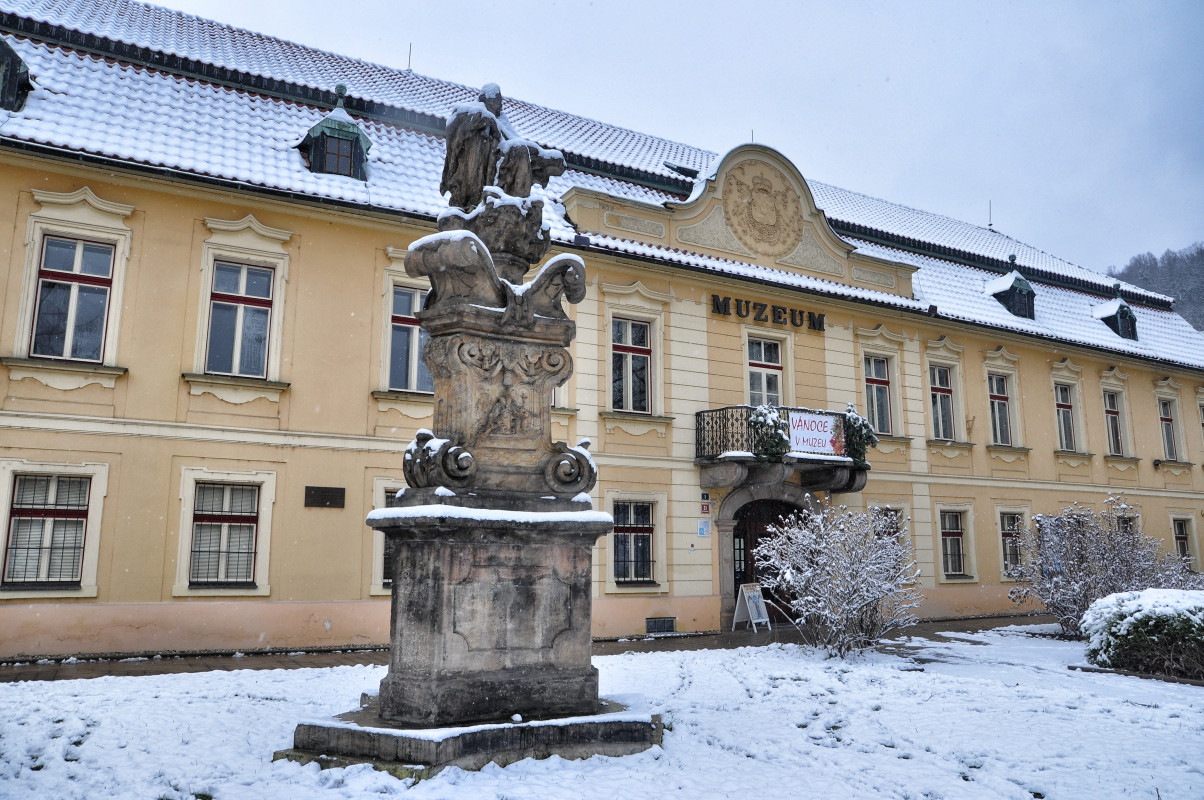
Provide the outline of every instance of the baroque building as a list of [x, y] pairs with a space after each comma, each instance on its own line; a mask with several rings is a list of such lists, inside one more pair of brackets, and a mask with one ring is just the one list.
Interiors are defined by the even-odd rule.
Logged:
[[[446, 121], [454, 106], [475, 101], [479, 90], [334, 55], [129, 0], [4, 0], [0, 15], [0, 521], [4, 538], [0, 593], [0, 656], [370, 645], [389, 638], [384, 540], [364, 520], [403, 487], [402, 451], [432, 417], [431, 381], [417, 319], [430, 286], [401, 268], [409, 244], [437, 228]], [[928, 618], [1006, 613], [1014, 532], [1034, 515], [1124, 492], [1145, 532], [1197, 560], [1204, 456], [1204, 341], [1162, 296], [1076, 266], [998, 232], [806, 179], [799, 167], [768, 146], [740, 145], [721, 155], [508, 98], [502, 111], [521, 136], [562, 152], [569, 168], [536, 190], [552, 252], [582, 256], [590, 280], [574, 309], [573, 375], [552, 400], [552, 438], [572, 444], [587, 438], [600, 473], [592, 504], [614, 515], [615, 529], [593, 549], [594, 635], [730, 627], [738, 585], [756, 580], [755, 542], [781, 514], [818, 502], [893, 508], [910, 523]], [[789, 449], [766, 448], [749, 422], [754, 406], [782, 408], [793, 430]], [[878, 430], [878, 444], [862, 454], [845, 412], [850, 403]]]

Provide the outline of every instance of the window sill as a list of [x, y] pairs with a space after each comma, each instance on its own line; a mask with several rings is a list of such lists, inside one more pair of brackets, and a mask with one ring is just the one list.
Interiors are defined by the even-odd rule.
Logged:
[[957, 583], [966, 583], [975, 582], [978, 580], [975, 576], [967, 574], [946, 574], [942, 575], [943, 581]]
[[553, 406], [551, 410], [552, 414], [559, 416], [576, 417], [580, 409], [567, 407]]
[[1168, 467], [1173, 468], [1190, 468], [1194, 466], [1193, 462], [1189, 462], [1170, 459], [1155, 459], [1153, 462], [1154, 467], [1157, 469]]
[[651, 432], [656, 432], [659, 438], [664, 438], [674, 419], [670, 417], [622, 411], [601, 411], [598, 417], [604, 421], [606, 433], [613, 433], [617, 427], [633, 435], [641, 435]]
[[623, 581], [616, 581], [615, 585], [620, 588], [637, 587], [659, 587], [660, 585], [656, 580], [625, 580]]
[[128, 373], [128, 368], [107, 366], [97, 363], [34, 359], [15, 357], [2, 357], [0, 361], [8, 368], [10, 380], [15, 381], [31, 378], [51, 388], [68, 391], [81, 388], [90, 384], [97, 384], [106, 389], [115, 388], [116, 379]]
[[178, 597], [195, 596], [199, 597], [208, 596], [270, 596], [270, 586], [266, 585], [260, 586], [255, 585], [249, 586], [207, 586], [175, 585], [172, 592], [173, 596]]
[[57, 585], [38, 588], [36, 584], [0, 586], [0, 600], [59, 598], [94, 598], [98, 596], [98, 590], [96, 585], [83, 585], [69, 586]]
[[183, 373], [181, 377], [189, 384], [191, 395], [201, 395], [207, 392], [224, 401], [235, 404], [241, 404], [262, 398], [278, 404], [281, 393], [292, 385], [286, 382], [270, 381], [266, 379], [231, 376], [210, 375], [194, 373]]
[[431, 412], [434, 402], [434, 394], [425, 392], [394, 390], [372, 391], [371, 395], [377, 402], [378, 411], [383, 412], [394, 410], [415, 419], [427, 417]]

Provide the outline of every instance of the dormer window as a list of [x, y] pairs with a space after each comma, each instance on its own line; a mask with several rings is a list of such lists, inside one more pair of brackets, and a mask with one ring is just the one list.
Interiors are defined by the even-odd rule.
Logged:
[[1093, 309], [1093, 316], [1102, 321], [1115, 333], [1122, 338], [1132, 340], [1138, 340], [1135, 314], [1126, 302], [1119, 297]]
[[298, 146], [306, 160], [310, 171], [317, 174], [328, 174], [348, 176], [360, 180], [366, 180], [366, 155], [371, 146], [371, 142], [359, 126], [343, 107], [346, 88], [340, 84], [336, 89], [339, 98], [335, 109], [309, 131]]
[[985, 288], [985, 293], [991, 296], [1007, 309], [1012, 315], [1028, 319], [1035, 319], [1035, 294], [1031, 286], [1023, 276], [1017, 271], [1013, 271], [997, 279], [988, 282]]
[[32, 82], [26, 65], [12, 47], [4, 40], [0, 38], [0, 109], [11, 111], [20, 111], [23, 107], [27, 96], [32, 87]]

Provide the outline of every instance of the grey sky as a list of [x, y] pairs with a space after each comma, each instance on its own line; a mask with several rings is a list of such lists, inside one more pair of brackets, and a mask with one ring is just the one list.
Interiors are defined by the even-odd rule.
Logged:
[[1204, 3], [1028, 2], [744, 2], [660, 2], [656, 0], [388, 2], [381, 0], [159, 0], [164, 5], [347, 55], [403, 68], [412, 42], [414, 71], [474, 86], [496, 81], [507, 95], [722, 152], [750, 139], [778, 148], [808, 177], [922, 209], [985, 225], [990, 202], [996, 229], [1056, 255], [1099, 271], [1141, 252], [1183, 248], [1204, 235]]

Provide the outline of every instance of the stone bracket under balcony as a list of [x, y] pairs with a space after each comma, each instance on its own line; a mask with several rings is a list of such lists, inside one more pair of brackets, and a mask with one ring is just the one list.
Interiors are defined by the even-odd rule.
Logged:
[[860, 491], [866, 485], [869, 466], [865, 459], [865, 446], [860, 436], [850, 435], [853, 425], [846, 413], [808, 409], [782, 408], [776, 409], [783, 420], [790, 419], [791, 412], [818, 422], [825, 432], [817, 441], [816, 453], [801, 449], [784, 452], [768, 453], [751, 423], [753, 408], [749, 406], [730, 406], [696, 413], [696, 463], [700, 468], [700, 484], [702, 488], [732, 488], [794, 484], [808, 492], [821, 491], [840, 493]]
[[709, 461], [695, 460], [700, 467], [700, 486], [705, 489], [720, 488], [737, 488], [751, 486], [774, 485], [797, 481], [805, 491], [826, 491], [832, 493], [843, 493], [860, 491], [866, 484], [868, 470], [856, 468], [851, 464], [818, 463], [804, 459], [783, 456], [777, 461], [767, 461], [754, 457], [749, 458], [729, 457]]

